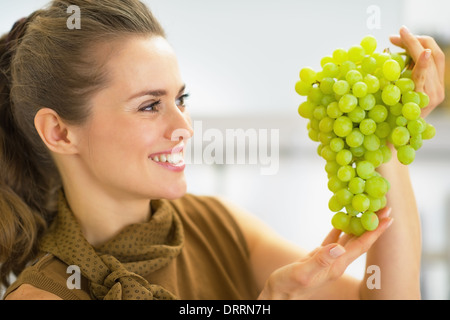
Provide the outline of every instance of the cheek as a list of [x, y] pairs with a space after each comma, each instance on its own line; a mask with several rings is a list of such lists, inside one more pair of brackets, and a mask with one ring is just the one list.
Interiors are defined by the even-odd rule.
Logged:
[[122, 165], [123, 161], [131, 161], [141, 157], [144, 159], [150, 154], [157, 140], [158, 130], [150, 127], [148, 123], [132, 121], [128, 121], [124, 118], [119, 121], [110, 118], [106, 120], [93, 121], [91, 128], [88, 135], [88, 142], [86, 146], [86, 150], [93, 161], [101, 161], [105, 166], [107, 161], [108, 163]]

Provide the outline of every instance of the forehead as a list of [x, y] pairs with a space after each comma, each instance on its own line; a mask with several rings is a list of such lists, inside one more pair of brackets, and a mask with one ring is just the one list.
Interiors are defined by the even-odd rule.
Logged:
[[117, 85], [124, 89], [136, 90], [137, 88], [150, 86], [155, 87], [178, 85], [181, 80], [177, 60], [174, 51], [167, 41], [163, 37], [133, 36], [113, 42], [110, 46], [111, 54], [106, 65], [109, 79], [113, 85]]

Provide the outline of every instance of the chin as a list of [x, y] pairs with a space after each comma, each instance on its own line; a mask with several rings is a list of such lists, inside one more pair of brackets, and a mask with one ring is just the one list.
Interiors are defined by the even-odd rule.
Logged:
[[182, 197], [186, 194], [187, 190], [187, 186], [186, 183], [178, 183], [174, 185], [167, 186], [161, 190], [161, 188], [157, 194], [153, 194], [150, 198], [155, 199], [161, 199], [174, 200]]

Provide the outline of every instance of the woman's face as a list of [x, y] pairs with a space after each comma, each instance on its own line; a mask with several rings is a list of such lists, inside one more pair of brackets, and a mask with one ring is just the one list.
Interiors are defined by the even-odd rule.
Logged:
[[186, 140], [192, 136], [192, 130], [184, 103], [186, 97], [184, 84], [181, 78], [176, 57], [167, 41], [160, 37], [132, 37], [114, 45], [113, 52], [106, 65], [109, 79], [107, 87], [98, 92], [91, 101], [91, 115], [86, 124], [82, 126], [79, 147], [79, 156], [88, 173], [89, 178], [101, 188], [119, 199], [124, 197], [153, 199], [162, 198], [172, 199], [182, 196], [186, 191], [183, 150]]

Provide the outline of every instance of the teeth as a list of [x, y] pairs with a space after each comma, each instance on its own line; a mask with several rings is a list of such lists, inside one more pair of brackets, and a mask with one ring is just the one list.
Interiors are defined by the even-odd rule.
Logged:
[[183, 153], [181, 152], [177, 153], [169, 154], [162, 154], [158, 156], [156, 156], [152, 158], [151, 159], [156, 162], [167, 162], [171, 164], [177, 164], [183, 160]]

